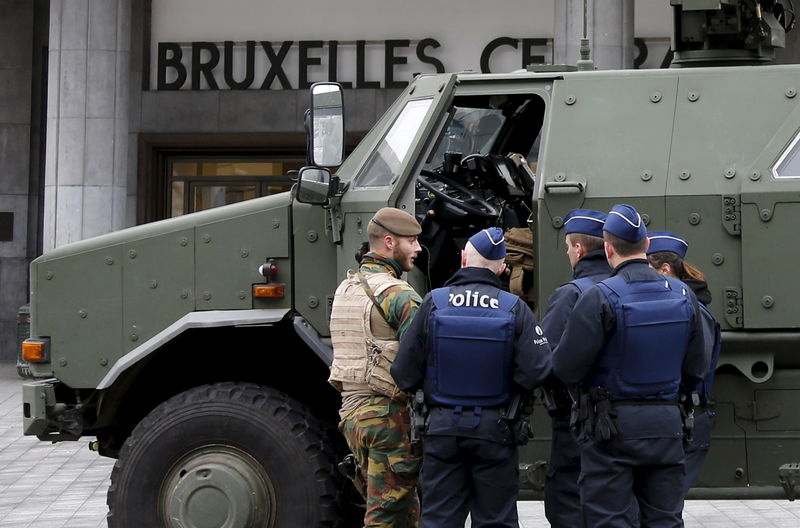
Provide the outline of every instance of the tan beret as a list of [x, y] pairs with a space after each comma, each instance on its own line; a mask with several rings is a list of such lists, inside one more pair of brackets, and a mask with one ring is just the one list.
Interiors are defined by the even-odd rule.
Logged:
[[421, 226], [411, 214], [396, 208], [388, 207], [384, 207], [376, 212], [371, 221], [379, 226], [396, 235], [403, 236], [416, 236], [420, 234], [422, 230]]

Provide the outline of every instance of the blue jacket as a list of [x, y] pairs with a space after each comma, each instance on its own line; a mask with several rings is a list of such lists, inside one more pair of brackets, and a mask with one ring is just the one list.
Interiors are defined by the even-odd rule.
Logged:
[[[569, 316], [580, 295], [580, 290], [574, 283], [568, 282], [555, 290], [549, 299], [547, 309], [543, 317], [541, 324], [549, 341], [551, 348], [555, 349], [560, 341]], [[573, 279], [590, 278], [596, 283], [601, 281], [610, 276], [612, 271], [607, 261], [603, 250], [596, 250], [585, 255], [577, 262], [573, 275]]]
[[[614, 333], [616, 326], [616, 315], [602, 290], [597, 286], [592, 286], [579, 298], [567, 323], [562, 337], [553, 357], [553, 371], [566, 384], [578, 384], [584, 381], [592, 371], [607, 341]], [[694, 314], [694, 326], [682, 367], [681, 387], [693, 387], [703, 379], [710, 362], [710, 353], [704, 345], [700, 308], [694, 293], [689, 289], [688, 293]], [[649, 267], [646, 259], [632, 259], [622, 263], [613, 271], [612, 276], [620, 275], [627, 281], [663, 279], [661, 275]]]
[[[524, 302], [518, 302], [512, 311], [515, 317], [512, 375], [515, 390], [530, 391], [541, 384], [551, 372], [552, 353], [544, 333], [530, 309]], [[432, 363], [429, 342], [431, 312], [436, 309], [429, 293], [424, 299], [411, 324], [401, 341], [399, 350], [390, 371], [400, 390], [411, 392], [422, 387], [426, 376], [427, 366]], [[473, 426], [469, 425], [471, 417], [467, 416], [460, 422], [453, 420], [452, 409], [433, 408], [431, 414], [427, 435], [455, 435], [494, 440], [509, 444], [508, 432], [498, 427], [499, 409], [484, 409], [482, 419], [473, 421]], [[499, 278], [487, 268], [466, 267], [456, 272], [445, 286], [468, 288], [495, 297], [500, 286]]]

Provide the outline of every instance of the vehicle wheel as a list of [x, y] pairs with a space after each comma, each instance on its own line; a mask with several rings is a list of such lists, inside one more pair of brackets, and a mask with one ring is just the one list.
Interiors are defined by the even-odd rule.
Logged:
[[287, 528], [337, 526], [339, 492], [337, 488], [336, 453], [323, 425], [301, 404], [278, 391], [252, 384], [223, 383], [198, 387], [180, 394], [161, 404], [140, 422], [126, 441], [112, 472], [107, 501], [109, 507], [108, 526], [114, 528], [169, 527], [194, 528], [216, 527], [233, 528]]

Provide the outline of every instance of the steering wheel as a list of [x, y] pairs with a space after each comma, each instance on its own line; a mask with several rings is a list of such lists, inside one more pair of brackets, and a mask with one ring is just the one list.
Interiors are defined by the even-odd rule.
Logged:
[[499, 216], [500, 212], [497, 208], [474, 191], [451, 179], [431, 170], [421, 169], [417, 181], [421, 186], [443, 201], [466, 213], [483, 218], [495, 218]]

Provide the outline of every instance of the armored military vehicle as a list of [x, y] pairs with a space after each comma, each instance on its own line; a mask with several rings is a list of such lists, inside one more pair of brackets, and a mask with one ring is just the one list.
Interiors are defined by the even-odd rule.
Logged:
[[[423, 221], [426, 252], [408, 278], [422, 292], [439, 285], [458, 265], [457, 251], [468, 235], [485, 226], [530, 227], [534, 241], [534, 272], [526, 287], [540, 316], [552, 290], [570, 278], [561, 228], [565, 213], [580, 206], [604, 210], [619, 202], [636, 205], [650, 229], [667, 229], [684, 235], [690, 243], [689, 259], [706, 271], [714, 298], [711, 309], [723, 328], [723, 353], [716, 376], [714, 441], [693, 497], [794, 498], [800, 487], [800, 283], [795, 276], [799, 251], [795, 237], [800, 211], [800, 66], [766, 66], [793, 21], [790, 1], [676, 0], [673, 68], [647, 71], [581, 71], [553, 66], [514, 74], [443, 74], [418, 76], [343, 163], [344, 117], [340, 87], [323, 83], [312, 88], [309, 161], [291, 192], [139, 226], [57, 248], [34, 261], [31, 267], [31, 334], [24, 353], [35, 375], [52, 377], [24, 385], [24, 432], [49, 442], [95, 437], [90, 448], [117, 459], [108, 496], [110, 526], [335, 526], [350, 487], [335, 471], [344, 446], [336, 430], [339, 395], [326, 383], [331, 356], [328, 323], [333, 292], [365, 239], [366, 223], [377, 209], [388, 204], [414, 213]], [[541, 488], [548, 452], [546, 413], [536, 413], [538, 438], [523, 451], [523, 496], [535, 497]]]

